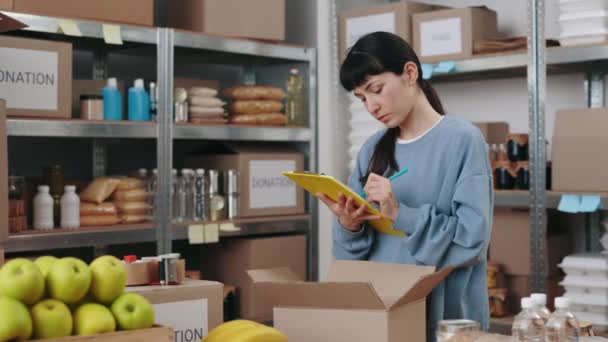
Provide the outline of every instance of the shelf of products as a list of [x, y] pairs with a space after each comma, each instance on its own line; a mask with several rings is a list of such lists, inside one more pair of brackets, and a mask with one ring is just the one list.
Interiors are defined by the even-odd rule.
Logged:
[[[494, 203], [495, 207], [516, 208], [529, 208], [530, 204], [530, 194], [528, 191], [506, 190], [495, 190], [495, 201]], [[571, 193], [567, 193], [552, 191], [547, 191], [546, 196], [546, 202], [545, 207], [548, 209], [557, 209], [562, 195]], [[602, 199], [602, 205], [607, 208], [608, 204], [608, 194], [604, 193], [573, 193], [571, 194], [584, 195], [599, 195]]]
[[[461, 80], [464, 78], [472, 78], [483, 79], [492, 77], [496, 78], [518, 76], [525, 76], [528, 63], [528, 56], [526, 50], [501, 54], [483, 55], [469, 59], [454, 61], [455, 65], [452, 71], [448, 73], [434, 75], [432, 79], [438, 81]], [[546, 49], [546, 58], [547, 70], [549, 73], [554, 72], [573, 70], [580, 71], [585, 69], [585, 64], [588, 64], [590, 70], [591, 63], [608, 59], [608, 44], [597, 45], [564, 47], [551, 47]]]
[[[56, 34], [61, 34], [61, 26], [64, 19], [53, 17], [4, 11], [2, 12], [29, 26], [23, 30], [34, 32]], [[157, 44], [157, 29], [153, 27], [145, 27], [116, 24], [111, 25], [120, 26], [120, 32], [122, 40], [128, 42], [148, 44]], [[77, 19], [69, 19], [69, 21], [74, 23], [78, 28], [82, 38], [104, 39], [104, 23]]]
[[310, 140], [311, 136], [310, 129], [306, 128], [270, 127], [255, 127], [247, 126], [225, 125], [206, 126], [190, 124], [179, 124], [174, 126], [174, 139], [185, 139], [196, 140], [200, 139], [209, 140], [232, 140], [255, 141], [275, 141], [298, 142], [305, 142]]
[[[156, 225], [152, 223], [137, 224], [90, 227], [84, 227], [77, 229], [56, 229], [48, 231], [38, 231], [30, 230], [9, 236], [8, 241], [0, 244], [7, 252], [41, 251], [66, 248], [87, 247], [93, 244], [102, 245], [125, 244], [143, 242], [156, 242]], [[294, 234], [298, 233], [305, 234], [310, 223], [310, 215], [292, 215], [288, 216], [277, 216], [246, 219], [239, 219], [232, 221], [223, 221], [218, 223], [232, 222], [237, 227], [241, 228], [241, 231], [227, 232], [220, 232], [220, 237], [237, 237], [268, 236], [280, 234]], [[175, 224], [172, 234], [173, 240], [181, 240], [188, 239], [188, 224], [201, 224], [206, 222], [185, 222]]]
[[16, 119], [12, 118], [7, 120], [7, 136], [37, 137], [61, 137], [84, 138], [156, 138], [156, 134], [157, 128], [154, 122], [112, 121], [93, 121], [73, 119], [69, 120], [21, 119]]

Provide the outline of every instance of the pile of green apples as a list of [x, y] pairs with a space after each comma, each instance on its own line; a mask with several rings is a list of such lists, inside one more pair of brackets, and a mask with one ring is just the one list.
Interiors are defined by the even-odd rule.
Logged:
[[0, 326], [0, 342], [18, 340], [53, 338], [75, 335], [92, 335], [121, 330], [145, 329], [154, 325], [154, 309], [148, 300], [137, 294], [124, 292], [127, 274], [124, 264], [114, 256], [105, 255], [97, 258], [89, 265], [79, 259], [72, 257], [57, 258], [50, 256], [44, 256], [33, 261], [23, 258], [17, 258], [9, 261], [0, 268]]

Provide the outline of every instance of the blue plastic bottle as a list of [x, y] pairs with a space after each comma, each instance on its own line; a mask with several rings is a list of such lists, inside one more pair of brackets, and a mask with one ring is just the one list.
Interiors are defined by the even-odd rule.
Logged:
[[149, 96], [144, 87], [144, 83], [142, 79], [135, 79], [134, 86], [129, 89], [128, 94], [128, 119], [131, 121], [150, 121], [150, 101]]
[[103, 103], [103, 114], [104, 120], [122, 120], [122, 96], [117, 86], [117, 78], [108, 78], [107, 86], [102, 89]]

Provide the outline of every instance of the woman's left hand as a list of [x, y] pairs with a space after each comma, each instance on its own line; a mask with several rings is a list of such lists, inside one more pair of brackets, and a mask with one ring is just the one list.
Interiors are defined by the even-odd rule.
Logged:
[[383, 216], [394, 222], [399, 214], [399, 204], [395, 199], [392, 190], [391, 182], [386, 178], [371, 172], [363, 189], [365, 192], [367, 201], [377, 203]]

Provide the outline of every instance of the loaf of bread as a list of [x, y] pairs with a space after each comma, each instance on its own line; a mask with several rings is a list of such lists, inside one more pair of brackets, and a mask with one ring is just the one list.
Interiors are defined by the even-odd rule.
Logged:
[[257, 125], [271, 125], [275, 126], [280, 125], [284, 125], [286, 122], [286, 117], [281, 113], [264, 113], [262, 114], [252, 114], [238, 115], [234, 115], [230, 117], [230, 122], [234, 124]]
[[250, 85], [240, 85], [242, 86], [237, 86], [226, 89], [223, 92], [223, 97], [234, 100], [273, 100], [278, 101], [285, 97], [285, 92], [280, 88], [272, 86]]
[[119, 214], [122, 215], [130, 214], [133, 215], [145, 215], [151, 210], [151, 206], [147, 203], [143, 202], [115, 202]]
[[86, 187], [85, 190], [80, 193], [80, 199], [84, 201], [92, 202], [97, 203], [101, 203], [108, 199], [115, 190], [120, 183], [120, 179], [115, 178], [103, 177], [97, 178]]
[[225, 105], [225, 102], [217, 98], [213, 97], [208, 97], [194, 96], [189, 99], [189, 102], [192, 106], [210, 108], [216, 108], [220, 107], [220, 108]]
[[141, 188], [145, 188], [145, 184], [144, 180], [132, 177], [128, 177], [124, 178], [121, 178], [116, 190], [120, 191], [136, 189]]
[[102, 226], [118, 224], [121, 220], [116, 216], [81, 216], [80, 219], [80, 226]]
[[115, 191], [112, 196], [112, 200], [119, 202], [141, 202], [146, 201], [149, 195], [145, 189], [140, 188], [136, 189], [121, 191]]
[[124, 214], [126, 215], [121, 215], [120, 219], [122, 223], [127, 224], [134, 223], [138, 223], [148, 221], [150, 221], [150, 217], [146, 215], [132, 214]]
[[189, 108], [189, 115], [204, 114], [215, 114], [222, 113], [222, 114], [226, 111], [221, 107], [206, 107], [192, 106], [190, 107]]
[[116, 207], [113, 203], [109, 202], [98, 204], [94, 203], [82, 202], [80, 204], [80, 217], [87, 216], [117, 216], [117, 211]]
[[199, 119], [195, 118], [190, 118], [190, 123], [204, 125], [223, 124], [227, 123], [227, 119], [223, 117], [218, 117], [216, 118], [203, 118]]
[[251, 101], [236, 101], [229, 105], [229, 112], [232, 114], [252, 114], [269, 113], [273, 113], [280, 112], [283, 108], [283, 104], [278, 101], [272, 101], [255, 100]]
[[188, 92], [190, 97], [200, 96], [201, 97], [214, 97], [218, 95], [218, 91], [214, 89], [210, 88], [202, 87], [192, 87], [194, 88], [190, 88], [189, 92]]

